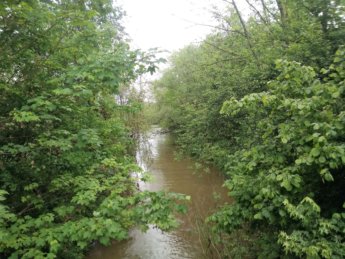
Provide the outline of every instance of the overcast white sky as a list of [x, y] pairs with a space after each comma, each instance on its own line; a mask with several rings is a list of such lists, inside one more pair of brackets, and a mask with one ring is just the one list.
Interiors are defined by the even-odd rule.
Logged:
[[[215, 22], [210, 11], [214, 5], [223, 6], [224, 2], [221, 0], [135, 0], [116, 0], [126, 12], [127, 16], [124, 20], [124, 24], [127, 32], [133, 40], [133, 47], [137, 48], [146, 49], [157, 47], [171, 51], [179, 49], [192, 42], [201, 40], [207, 34], [211, 32], [212, 28], [205, 26], [197, 25], [194, 23], [215, 25]], [[237, 0], [240, 2], [244, 0]]]
[[[212, 28], [207, 26], [203, 26], [199, 24], [214, 25], [218, 25], [213, 17], [211, 11], [216, 7], [220, 10], [225, 10], [225, 1], [221, 0], [113, 0], [120, 5], [127, 14], [123, 21], [125, 29], [132, 41], [132, 47], [147, 50], [151, 48], [157, 48], [171, 52], [179, 49], [193, 42], [199, 42], [208, 34], [212, 32]], [[236, 0], [237, 4], [240, 9], [245, 12], [245, 0]], [[149, 81], [160, 77], [160, 73], [157, 73], [152, 76], [145, 76], [145, 80]], [[168, 53], [160, 54], [167, 59]], [[161, 68], [167, 67], [160, 64]]]

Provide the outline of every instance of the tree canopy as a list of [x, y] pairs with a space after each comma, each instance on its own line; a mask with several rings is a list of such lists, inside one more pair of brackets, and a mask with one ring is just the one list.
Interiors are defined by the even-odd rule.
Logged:
[[236, 1], [229, 1], [228, 13], [218, 13], [220, 24], [217, 30], [199, 44], [188, 46], [172, 56], [170, 61], [171, 65], [154, 85], [161, 124], [170, 129], [176, 137], [176, 142], [184, 153], [215, 164], [225, 171], [229, 178], [225, 183], [234, 202], [208, 218], [213, 227], [215, 244], [219, 247], [224, 257], [272, 258], [285, 257], [332, 258], [343, 258], [345, 253], [344, 234], [345, 217], [344, 204], [344, 168], [345, 163], [344, 128], [344, 41], [345, 37], [344, 4], [340, 1], [248, 1], [253, 13], [248, 17], [244, 17], [237, 8]]
[[119, 93], [119, 87], [128, 87], [138, 75], [155, 69], [152, 61], [146, 54], [129, 48], [120, 21], [123, 12], [109, 0], [82, 1], [66, 0], [51, 1], [46, 0], [12, 1], [5, 0], [0, 3], [0, 207], [0, 256], [11, 258], [77, 258], [82, 256], [82, 251], [95, 240], [107, 245], [112, 239], [121, 240], [127, 238], [128, 230], [136, 225], [145, 229], [149, 223], [164, 229], [177, 225], [172, 213], [182, 207], [171, 201], [184, 199], [181, 195], [138, 191], [133, 173], [140, 170], [135, 163], [132, 151], [135, 140], [130, 137], [131, 129], [127, 118], [138, 110], [132, 102], [122, 105], [116, 102], [115, 95]]

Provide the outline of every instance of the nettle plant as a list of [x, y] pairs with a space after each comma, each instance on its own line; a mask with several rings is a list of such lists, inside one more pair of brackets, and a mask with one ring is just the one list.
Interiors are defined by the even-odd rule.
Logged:
[[250, 226], [261, 233], [257, 239], [261, 247], [261, 256], [293, 256], [314, 258], [344, 258], [345, 254], [345, 188], [345, 108], [345, 49], [341, 48], [337, 53], [333, 64], [327, 69], [322, 69], [319, 75], [310, 67], [303, 66], [295, 62], [277, 61], [276, 66], [281, 73], [276, 79], [268, 83], [268, 91], [249, 94], [238, 100], [232, 99], [224, 103], [221, 112], [230, 117], [240, 113], [256, 122], [255, 129], [247, 129], [251, 140], [246, 147], [229, 156], [228, 170], [229, 178], [226, 183], [231, 195], [235, 200], [234, 204], [211, 216], [208, 220], [216, 222], [215, 229], [230, 233], [244, 226]]

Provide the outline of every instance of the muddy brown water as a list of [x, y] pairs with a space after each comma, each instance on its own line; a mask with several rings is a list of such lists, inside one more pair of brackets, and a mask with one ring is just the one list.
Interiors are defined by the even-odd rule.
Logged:
[[167, 233], [152, 227], [151, 226], [147, 232], [143, 233], [139, 230], [135, 229], [131, 231], [129, 240], [119, 242], [113, 242], [111, 246], [105, 247], [97, 244], [86, 258], [91, 259], [158, 259], [205, 258], [205, 250], [207, 246], [204, 241], [205, 234], [201, 223], [206, 216], [219, 205], [229, 200], [226, 189], [222, 187], [224, 180], [223, 176], [219, 172], [213, 168], [204, 168], [195, 169], [195, 161], [188, 159], [176, 160], [175, 152], [176, 150], [172, 142], [171, 136], [159, 133], [159, 129], [153, 129], [149, 135], [145, 145], [141, 145], [137, 153], [137, 159], [141, 167], [145, 170], [149, 171], [153, 177], [152, 181], [148, 183], [140, 183], [140, 189], [153, 191], [164, 190], [186, 194], [192, 196], [187, 215], [180, 217], [181, 223], [180, 227], [173, 231]]

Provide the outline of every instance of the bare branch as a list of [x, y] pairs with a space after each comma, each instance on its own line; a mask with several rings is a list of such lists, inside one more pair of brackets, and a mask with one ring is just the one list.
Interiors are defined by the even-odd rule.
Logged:
[[275, 14], [269, 9], [265, 3], [265, 1], [263, 0], [261, 0], [261, 2], [263, 9], [265, 13], [265, 17], [268, 17], [268, 14], [272, 16], [276, 22], [279, 22], [279, 19], [278, 19], [276, 14]]
[[242, 34], [240, 35], [244, 36], [242, 31], [237, 30], [233, 30], [229, 28], [225, 28], [220, 26], [211, 25], [209, 24], [199, 23], [183, 18], [180, 17], [178, 18], [186, 22], [193, 24], [195, 26], [201, 26], [208, 27], [219, 30], [224, 31], [228, 33], [232, 32], [233, 33]]
[[269, 24], [269, 20], [268, 22], [267, 18], [268, 17], [264, 18], [257, 8], [248, 0], [245, 0], [248, 5], [252, 8], [259, 17], [262, 22], [266, 24]]
[[206, 40], [202, 42], [213, 47], [216, 49], [217, 49], [225, 53], [227, 53], [238, 57], [242, 57], [242, 56], [235, 52], [233, 52], [227, 49], [224, 49], [218, 46], [217, 45], [210, 42]]
[[[250, 35], [247, 29], [246, 25], [238, 8], [236, 4], [235, 0], [232, 0], [232, 5], [233, 5], [236, 12], [238, 16], [244, 32], [245, 37], [247, 40], [248, 45], [250, 50], [251, 51], [254, 58], [256, 61], [258, 67], [259, 65], [258, 58], [251, 42]], [[222, 0], [225, 1], [227, 0]]]

